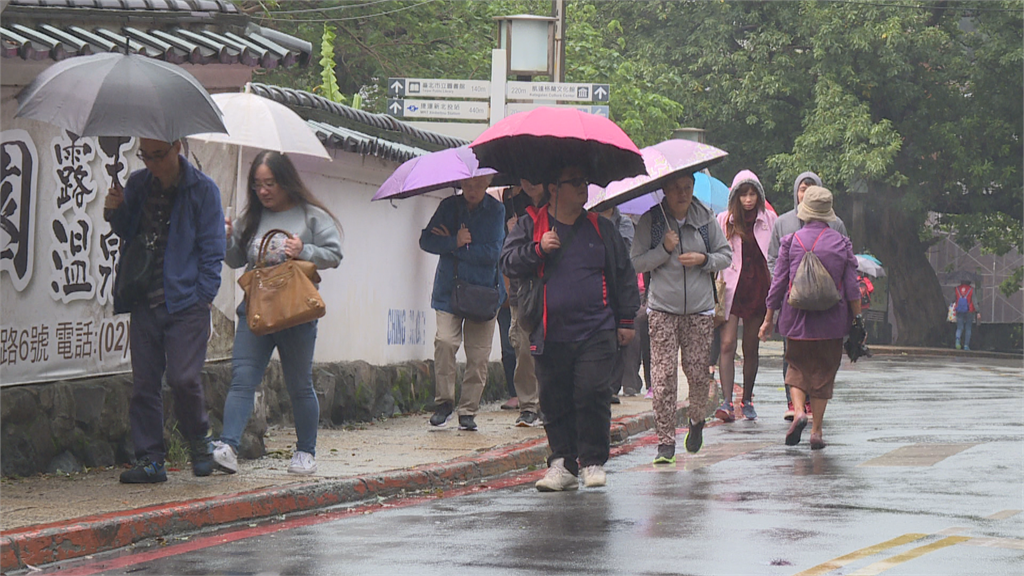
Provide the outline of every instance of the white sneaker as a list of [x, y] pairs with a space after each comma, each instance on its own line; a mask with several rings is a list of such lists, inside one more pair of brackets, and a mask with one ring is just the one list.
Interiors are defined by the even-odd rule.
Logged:
[[310, 475], [315, 473], [317, 469], [317, 465], [314, 456], [308, 452], [298, 451], [294, 454], [287, 471], [292, 474], [306, 475]]
[[232, 474], [236, 473], [238, 468], [236, 451], [229, 445], [220, 441], [212, 441], [213, 450], [212, 457], [215, 464], [216, 468], [228, 474]]
[[544, 477], [535, 484], [538, 491], [547, 492], [574, 490], [578, 489], [578, 478], [565, 468], [563, 458], [559, 458], [552, 461]]
[[588, 488], [597, 487], [601, 487], [606, 485], [606, 474], [602, 465], [594, 465], [583, 468], [580, 475], [583, 480], [584, 486]]

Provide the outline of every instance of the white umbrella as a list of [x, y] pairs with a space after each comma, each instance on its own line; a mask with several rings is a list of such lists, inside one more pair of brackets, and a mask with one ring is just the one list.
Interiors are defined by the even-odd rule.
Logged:
[[332, 158], [305, 120], [286, 106], [258, 95], [246, 92], [216, 94], [212, 97], [222, 112], [227, 134], [211, 133], [193, 135], [192, 138], [199, 141], [231, 144], [292, 154], [299, 154], [328, 159]]
[[16, 96], [20, 106], [15, 116], [48, 122], [81, 136], [130, 136], [155, 139], [170, 142], [193, 133], [223, 131], [224, 127], [219, 111], [202, 85], [191, 75], [179, 66], [144, 56], [115, 53], [102, 53], [70, 58], [57, 63], [38, 74], [34, 80]]
[[862, 255], [856, 255], [858, 265], [857, 267], [858, 271], [877, 278], [885, 276], [885, 270], [876, 259]]

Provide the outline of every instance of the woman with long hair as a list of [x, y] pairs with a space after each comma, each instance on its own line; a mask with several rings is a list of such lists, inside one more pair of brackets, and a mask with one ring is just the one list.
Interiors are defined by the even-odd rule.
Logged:
[[[291, 161], [286, 155], [272, 151], [262, 151], [256, 156], [249, 171], [247, 203], [241, 215], [235, 222], [225, 219], [228, 240], [225, 263], [233, 268], [256, 266], [262, 239], [269, 230], [280, 229], [289, 233], [290, 237], [274, 236], [268, 243], [265, 265], [277, 265], [290, 258], [313, 262], [318, 269], [337, 268], [342, 258], [342, 234], [336, 218], [305, 186]], [[315, 450], [319, 417], [319, 406], [312, 380], [312, 365], [317, 329], [317, 320], [261, 336], [254, 335], [247, 326], [245, 303], [239, 306], [232, 361], [232, 383], [225, 402], [221, 440], [215, 446], [213, 457], [218, 469], [231, 474], [237, 472], [237, 455], [243, 432], [253, 411], [255, 392], [262, 379], [274, 349], [278, 349], [285, 382], [291, 401], [297, 437], [296, 448], [287, 472], [295, 474], [312, 474], [316, 472]]]
[[743, 326], [743, 388], [741, 409], [744, 417], [750, 421], [757, 417], [752, 401], [753, 391], [759, 363], [758, 331], [766, 313], [765, 301], [771, 281], [771, 273], [768, 268], [766, 258], [772, 230], [777, 218], [775, 214], [767, 209], [764, 189], [756, 175], [751, 170], [741, 170], [735, 177], [730, 189], [728, 209], [716, 216], [732, 250], [731, 265], [720, 273], [726, 284], [723, 304], [726, 320], [721, 329], [720, 376], [724, 402], [716, 411], [716, 417], [725, 422], [734, 421], [733, 391], [735, 380], [735, 358], [738, 340], [738, 329], [741, 319]]

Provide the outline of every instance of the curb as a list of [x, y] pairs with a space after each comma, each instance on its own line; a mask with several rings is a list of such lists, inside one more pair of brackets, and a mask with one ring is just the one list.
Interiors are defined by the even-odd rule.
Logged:
[[939, 356], [965, 358], [987, 358], [1017, 360], [1024, 358], [1021, 353], [1012, 353], [975, 350], [958, 350], [950, 348], [918, 347], [885, 345], [869, 345], [872, 354], [879, 356]]
[[[495, 448], [479, 455], [466, 456], [446, 462], [387, 472], [321, 482], [292, 485], [84, 517], [68, 521], [24, 527], [7, 532], [0, 537], [0, 571], [10, 571], [68, 560], [125, 547], [144, 540], [244, 521], [257, 520], [284, 514], [310, 511], [380, 497], [392, 496], [402, 492], [452, 488], [454, 484], [479, 480], [546, 464], [549, 449], [545, 437]], [[653, 410], [612, 420], [610, 431], [612, 445], [625, 442], [629, 437], [654, 428], [655, 420]], [[677, 423], [686, 419], [686, 410], [681, 402], [677, 408]]]

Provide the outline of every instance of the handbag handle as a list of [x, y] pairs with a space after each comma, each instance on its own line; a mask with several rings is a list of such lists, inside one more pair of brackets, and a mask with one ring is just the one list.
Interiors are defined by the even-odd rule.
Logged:
[[269, 247], [270, 240], [275, 236], [281, 234], [289, 238], [293, 235], [292, 234], [282, 229], [270, 229], [263, 237], [261, 241], [256, 263], [255, 267], [264, 267], [265, 263], [266, 251]]

